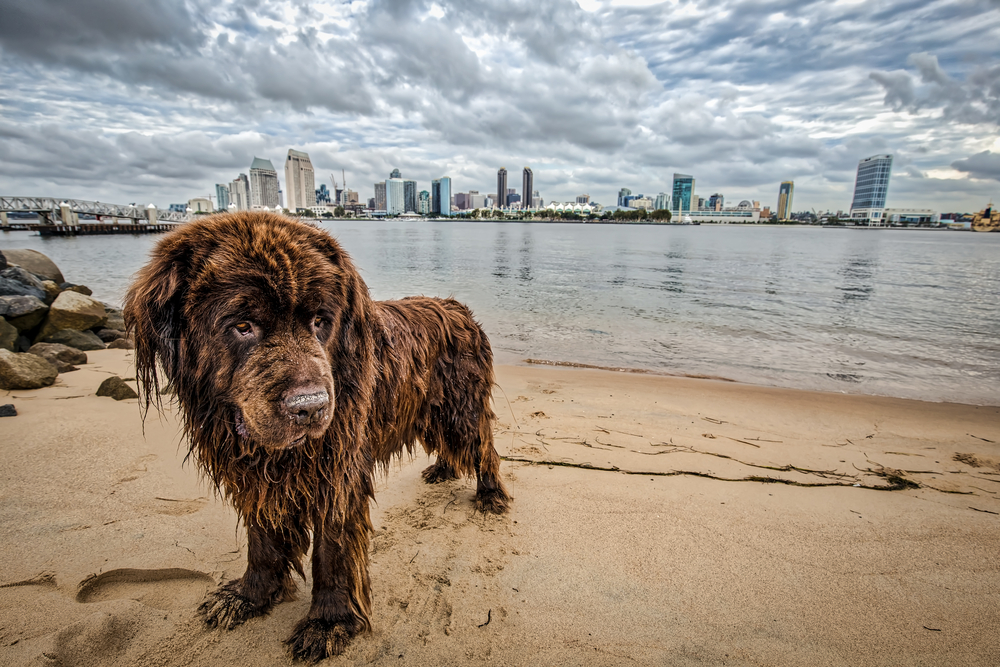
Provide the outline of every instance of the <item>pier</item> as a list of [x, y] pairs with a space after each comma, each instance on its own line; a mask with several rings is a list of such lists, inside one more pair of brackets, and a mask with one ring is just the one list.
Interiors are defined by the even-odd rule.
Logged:
[[[156, 208], [152, 203], [146, 206], [134, 204], [124, 205], [84, 200], [41, 197], [0, 196], [0, 230], [22, 230], [37, 231], [44, 236], [90, 235], [160, 233], [171, 230], [190, 219], [190, 214]], [[8, 220], [8, 213], [21, 213], [34, 213], [38, 218], [38, 222]], [[96, 222], [80, 221], [80, 216], [92, 217]]]

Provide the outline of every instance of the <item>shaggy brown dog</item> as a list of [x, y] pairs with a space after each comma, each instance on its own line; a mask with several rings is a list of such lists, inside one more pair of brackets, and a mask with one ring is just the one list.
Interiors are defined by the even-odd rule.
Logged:
[[511, 500], [499, 477], [499, 457], [493, 445], [490, 399], [494, 379], [489, 341], [466, 307], [451, 299], [414, 298], [376, 303], [346, 253], [331, 236], [312, 226], [275, 214], [245, 212], [212, 216], [187, 224], [160, 241], [126, 296], [124, 316], [135, 341], [136, 368], [147, 408], [159, 401], [158, 365], [174, 390], [182, 412], [191, 456], [240, 514], [248, 533], [248, 568], [243, 576], [216, 589], [199, 608], [209, 626], [232, 628], [294, 596], [293, 571], [304, 577], [302, 561], [312, 539], [312, 605], [287, 642], [294, 656], [312, 661], [342, 652], [353, 635], [370, 629], [371, 593], [367, 568], [374, 469], [404, 451], [411, 453], [417, 440], [438, 460], [423, 472], [428, 483], [476, 473], [476, 504], [484, 511], [503, 513]]

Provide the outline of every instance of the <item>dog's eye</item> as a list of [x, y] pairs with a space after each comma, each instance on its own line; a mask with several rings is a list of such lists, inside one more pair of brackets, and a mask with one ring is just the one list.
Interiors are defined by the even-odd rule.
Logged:
[[241, 335], [245, 336], [251, 334], [253, 329], [251, 324], [247, 322], [240, 322], [234, 325], [234, 329]]
[[323, 327], [327, 322], [326, 318], [320, 316], [316, 316], [313, 321], [313, 326], [318, 329]]

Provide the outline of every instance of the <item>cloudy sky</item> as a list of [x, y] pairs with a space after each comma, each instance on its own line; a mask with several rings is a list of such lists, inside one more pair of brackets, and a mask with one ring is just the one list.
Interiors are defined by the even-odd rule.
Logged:
[[544, 200], [566, 200], [583, 193], [611, 205], [620, 186], [650, 195], [669, 190], [673, 172], [693, 174], [700, 196], [721, 192], [729, 203], [752, 198], [774, 207], [780, 180], [795, 180], [794, 210], [849, 208], [857, 160], [881, 152], [895, 155], [888, 206], [978, 211], [991, 197], [1000, 202], [1000, 9], [998, 1], [840, 0], [719, 0], [650, 2], [642, 0], [357, 0], [350, 2], [291, 0], [0, 0], [0, 193], [166, 204], [209, 193], [248, 169], [254, 155], [272, 159], [281, 179], [288, 147], [308, 151], [317, 170], [317, 184], [346, 169], [348, 184], [366, 199], [394, 167], [429, 190], [429, 179], [450, 175], [455, 191], [493, 192], [499, 166], [509, 169], [509, 184], [520, 189], [521, 167], [530, 165]]

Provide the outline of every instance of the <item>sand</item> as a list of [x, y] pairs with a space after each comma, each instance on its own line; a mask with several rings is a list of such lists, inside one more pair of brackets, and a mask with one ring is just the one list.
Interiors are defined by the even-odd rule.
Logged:
[[[379, 481], [373, 542], [374, 631], [325, 664], [426, 665], [996, 665], [1000, 654], [1000, 409], [774, 389], [722, 382], [587, 370], [505, 365], [498, 368], [497, 448], [506, 458], [502, 471], [515, 499], [512, 513], [498, 519], [473, 512], [474, 481], [425, 486], [418, 477], [428, 459], [403, 460]], [[0, 665], [291, 665], [281, 642], [308, 607], [309, 580], [301, 583], [299, 598], [232, 631], [205, 630], [194, 610], [216, 583], [241, 576], [247, 545], [234, 513], [182, 463], [185, 454], [174, 413], [141, 421], [137, 402], [95, 397], [96, 387], [110, 373], [133, 378], [128, 351], [88, 352], [91, 362], [42, 390], [0, 392], [0, 403], [14, 402], [20, 416], [0, 420]]]

